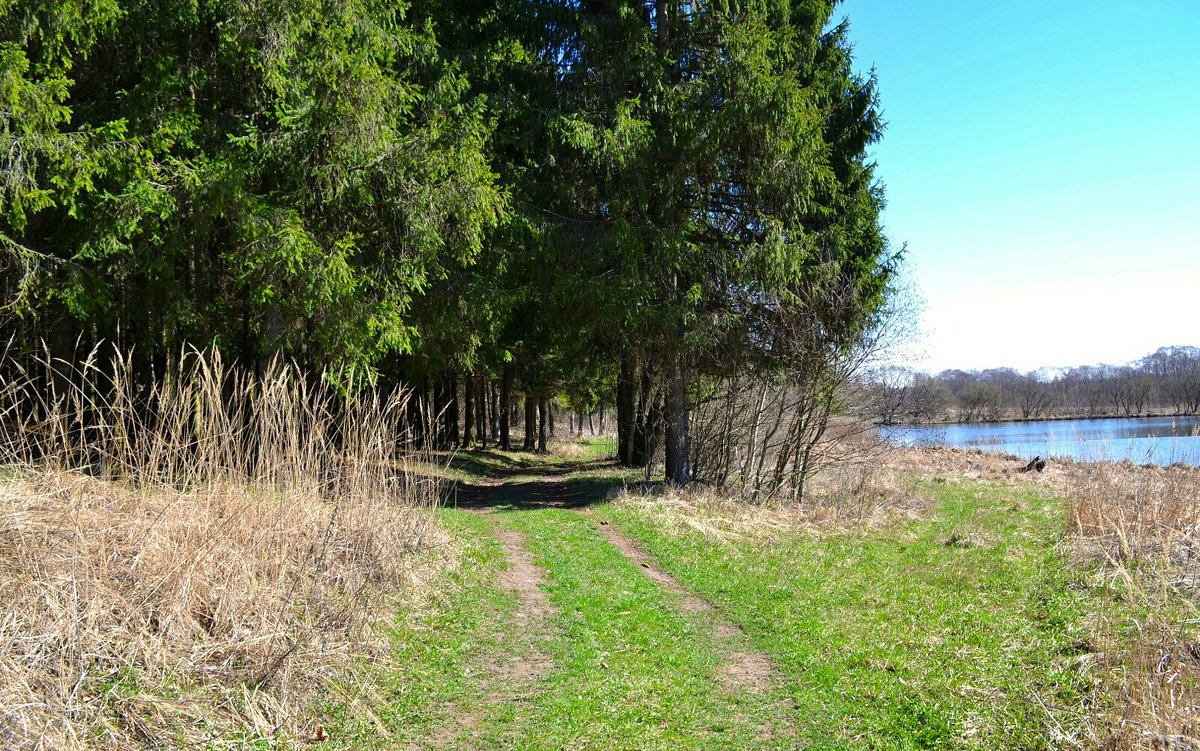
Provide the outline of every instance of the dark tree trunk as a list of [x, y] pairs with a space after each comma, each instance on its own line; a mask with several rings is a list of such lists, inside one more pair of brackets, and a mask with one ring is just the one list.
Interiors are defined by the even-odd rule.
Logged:
[[511, 451], [510, 438], [511, 388], [512, 384], [512, 377], [511, 366], [505, 365], [503, 371], [500, 401], [500, 419], [499, 424], [500, 446], [502, 451]]
[[464, 382], [464, 388], [463, 392], [464, 402], [464, 408], [463, 431], [461, 444], [462, 448], [467, 449], [472, 448], [472, 433], [476, 423], [475, 408], [474, 384], [471, 376], [466, 376]]
[[259, 342], [259, 352], [256, 364], [256, 378], [261, 381], [271, 364], [280, 353], [280, 343], [283, 328], [282, 315], [277, 307], [271, 305], [266, 312], [265, 331]]
[[[499, 391], [493, 381], [489, 380], [488, 387], [488, 393], [489, 397], [488, 402], [490, 406], [490, 421], [491, 437], [494, 442], [498, 442], [500, 434], [500, 396]], [[507, 410], [507, 403], [505, 403], [505, 410]], [[507, 444], [507, 438], [504, 443]]]
[[452, 375], [446, 379], [446, 403], [444, 415], [445, 430], [446, 434], [445, 441], [447, 448], [459, 446], [459, 410], [457, 377]]
[[523, 451], [532, 451], [536, 449], [536, 444], [537, 402], [533, 397], [526, 395], [524, 401], [524, 440], [522, 448]]
[[431, 420], [431, 437], [434, 448], [441, 450], [448, 448], [446, 444], [446, 432], [445, 419], [446, 409], [445, 382], [443, 378], [434, 382], [431, 393], [432, 402], [430, 406]]
[[622, 466], [629, 467], [641, 466], [634, 462], [634, 449], [637, 415], [639, 370], [636, 355], [632, 350], [628, 349], [622, 354], [620, 374], [618, 378], [616, 402], [617, 410], [618, 458]]
[[679, 486], [686, 485], [690, 480], [689, 453], [690, 455], [689, 414], [687, 398], [687, 377], [681, 356], [677, 351], [669, 355], [666, 377], [665, 412], [665, 453], [664, 464], [666, 481]]
[[422, 446], [426, 448], [437, 448], [439, 422], [436, 406], [437, 402], [435, 385], [431, 378], [425, 377], [423, 383], [421, 404], [422, 420]]
[[[487, 445], [487, 407], [488, 403], [487, 394], [487, 378], [479, 376], [479, 389], [475, 389], [475, 435], [478, 435], [480, 445], [486, 449]], [[492, 438], [497, 438], [493, 431]]]
[[669, 31], [668, 0], [656, 0], [656, 17], [655, 21], [656, 29], [656, 47], [659, 54], [666, 54], [669, 41]]
[[548, 424], [548, 433], [551, 438], [556, 437], [555, 420], [555, 415], [552, 403], [547, 400], [544, 400], [542, 409], [544, 410], [544, 419]]
[[548, 400], [543, 399], [538, 401], [537, 405], [538, 409], [538, 428], [537, 449], [539, 453], [547, 453], [547, 429], [549, 424], [550, 432], [553, 433], [553, 417]]
[[419, 448], [423, 446], [424, 437], [423, 386], [419, 384], [413, 388], [407, 407], [408, 425], [408, 432], [413, 448]]
[[632, 442], [632, 459], [634, 467], [648, 467], [656, 448], [656, 438], [661, 415], [661, 411], [658, 407], [660, 396], [655, 386], [653, 375], [650, 368], [644, 365], [641, 370], [641, 384], [638, 394]]
[[64, 321], [51, 330], [48, 342], [44, 343], [49, 361], [45, 366], [45, 382], [49, 388], [48, 399], [55, 401], [69, 398], [71, 383], [68, 373], [69, 369], [63, 364], [76, 362], [76, 339], [69, 322]]

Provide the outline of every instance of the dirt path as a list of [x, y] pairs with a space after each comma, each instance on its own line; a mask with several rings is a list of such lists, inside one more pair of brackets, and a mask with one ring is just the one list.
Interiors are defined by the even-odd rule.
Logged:
[[621, 534], [608, 522], [599, 519], [597, 528], [609, 542], [629, 560], [638, 566], [647, 577], [662, 586], [673, 594], [682, 610], [702, 616], [711, 626], [714, 635], [728, 656], [717, 675], [728, 689], [745, 689], [762, 692], [770, 691], [778, 672], [768, 656], [750, 647], [745, 632], [722, 617], [716, 607], [679, 583], [671, 575], [655, 566], [650, 557], [632, 540]]
[[551, 623], [557, 611], [544, 592], [545, 571], [536, 565], [527, 547], [524, 534], [500, 525], [489, 509], [472, 509], [472, 513], [488, 518], [509, 565], [498, 572], [497, 579], [499, 585], [516, 594], [517, 604], [510, 620], [504, 627], [512, 633], [516, 648], [509, 652], [492, 655], [475, 668], [484, 673], [479, 692], [479, 700], [469, 705], [467, 711], [456, 716], [429, 740], [428, 749], [456, 749], [465, 733], [477, 741], [476, 730], [484, 719], [493, 714], [498, 707], [519, 703], [529, 704], [536, 698], [540, 681], [553, 669], [553, 661], [540, 647], [553, 627]]
[[[604, 521], [598, 521], [597, 527], [607, 540], [628, 559], [638, 565], [646, 576], [672, 593], [682, 610], [700, 616], [710, 624], [713, 634], [729, 658], [719, 671], [719, 679], [730, 690], [743, 689], [764, 692], [771, 690], [777, 670], [766, 655], [752, 648], [744, 632], [723, 617], [713, 605], [679, 583], [671, 576], [654, 565], [650, 556]], [[458, 505], [479, 513], [496, 506], [507, 505], [519, 508], [561, 508], [575, 510], [595, 520], [587, 505], [595, 500], [560, 478], [562, 473], [553, 473], [511, 483], [491, 479], [476, 486], [460, 486], [457, 496]], [[526, 577], [516, 572], [522, 565], [519, 557], [523, 548], [519, 541], [510, 545], [501, 541], [515, 568], [509, 570], [513, 576]], [[544, 594], [534, 586], [538, 596], [544, 600]]]
[[509, 659], [503, 664], [497, 665], [496, 673], [503, 684], [517, 683], [530, 686], [551, 669], [552, 661], [537, 648], [538, 636], [546, 633], [557, 610], [550, 602], [542, 587], [545, 580], [544, 571], [534, 563], [533, 558], [526, 546], [524, 534], [502, 527], [496, 524], [497, 538], [511, 567], [499, 572], [499, 583], [516, 594], [519, 601], [511, 623], [529, 651], [523, 660]]
[[[745, 691], [765, 695], [779, 687], [779, 671], [769, 657], [752, 646], [746, 634], [711, 604], [658, 567], [647, 553], [587, 507], [604, 497], [604, 490], [573, 482], [564, 472], [535, 475], [528, 471], [507, 481], [499, 477], [480, 478], [473, 483], [458, 484], [453, 505], [489, 520], [509, 566], [498, 572], [498, 584], [516, 594], [517, 606], [505, 629], [516, 636], [517, 645], [513, 653], [494, 655], [475, 668], [487, 673], [480, 686], [480, 698], [465, 714], [461, 713], [433, 741], [432, 749], [449, 749], [480, 740], [477, 730], [500, 707], [514, 703], [529, 704], [537, 698], [542, 681], [554, 668], [553, 662], [541, 648], [554, 628], [553, 621], [558, 612], [544, 591], [547, 573], [535, 563], [522, 533], [505, 526], [497, 509], [520, 510], [551, 508], [574, 511], [592, 522], [603, 538], [654, 582], [669, 592], [679, 609], [694, 616], [709, 633], [717, 653], [723, 657], [714, 676], [723, 690], [733, 693]], [[794, 734], [786, 710], [762, 730], [768, 737]]]

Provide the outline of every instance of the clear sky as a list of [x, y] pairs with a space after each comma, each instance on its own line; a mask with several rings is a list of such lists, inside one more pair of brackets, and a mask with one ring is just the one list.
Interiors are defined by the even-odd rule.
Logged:
[[925, 300], [921, 324], [924, 335], [908, 364], [931, 371], [1009, 366], [1021, 370], [1100, 363], [1122, 364], [1166, 345], [1200, 345], [1200, 0], [991, 0], [846, 0], [835, 14], [850, 19], [857, 69], [876, 68], [887, 131], [873, 153], [888, 196], [885, 224], [894, 244], [908, 243], [907, 270]]

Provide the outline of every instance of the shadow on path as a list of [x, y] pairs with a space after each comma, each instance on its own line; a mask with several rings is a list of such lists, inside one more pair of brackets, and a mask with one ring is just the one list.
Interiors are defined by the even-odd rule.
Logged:
[[491, 479], [502, 479], [518, 477], [538, 478], [563, 476], [571, 473], [617, 467], [615, 461], [610, 459], [597, 459], [549, 463], [543, 455], [527, 453], [506, 453], [494, 450], [455, 453], [449, 460], [449, 465], [453, 468], [462, 470]]
[[567, 477], [572, 473], [617, 468], [614, 460], [591, 460], [550, 465], [544, 464], [523, 467], [489, 475], [488, 479], [474, 483], [458, 481], [444, 505], [467, 509], [511, 508], [521, 510], [540, 508], [580, 509], [608, 500], [615, 491], [626, 485], [626, 479], [615, 475], [611, 477]]
[[608, 500], [613, 491], [622, 487], [625, 483], [619, 478], [583, 478], [560, 480], [542, 479], [491, 485], [476, 485], [459, 482], [445, 505], [468, 509], [483, 509], [504, 507], [522, 510], [545, 508], [579, 509]]

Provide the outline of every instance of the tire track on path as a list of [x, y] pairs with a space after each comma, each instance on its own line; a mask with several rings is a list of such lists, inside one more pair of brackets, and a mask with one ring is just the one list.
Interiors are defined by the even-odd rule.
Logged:
[[639, 547], [634, 541], [618, 532], [611, 524], [598, 518], [587, 506], [592, 499], [584, 498], [560, 473], [552, 476], [537, 476], [519, 483], [510, 484], [497, 480], [488, 480], [464, 493], [459, 498], [460, 504], [476, 513], [485, 513], [495, 506], [508, 505], [518, 508], [557, 508], [574, 510], [595, 522], [596, 527], [609, 543], [642, 570], [643, 574], [673, 594], [682, 610], [700, 617], [709, 624], [716, 639], [727, 651], [728, 658], [718, 670], [718, 678], [728, 690], [745, 689], [762, 693], [770, 691], [776, 684], [780, 673], [768, 656], [751, 646], [745, 633], [723, 616], [717, 608], [655, 565], [653, 558]]
[[510, 637], [512, 650], [489, 655], [476, 667], [482, 674], [478, 699], [448, 721], [429, 741], [425, 748], [440, 749], [460, 749], [466, 737], [478, 742], [478, 729], [485, 720], [503, 706], [516, 704], [531, 705], [538, 695], [539, 682], [553, 669], [554, 662], [541, 648], [553, 629], [552, 620], [559, 611], [550, 601], [542, 587], [546, 577], [545, 571], [535, 563], [522, 533], [505, 527], [489, 509], [473, 509], [472, 513], [487, 519], [509, 566], [496, 572], [497, 583], [516, 596], [516, 607], [503, 627]]
[[[680, 608], [686, 612], [700, 616], [710, 624], [715, 638], [729, 650], [727, 659], [718, 670], [718, 677], [728, 690], [743, 689], [763, 693], [769, 692], [775, 687], [780, 673], [769, 657], [751, 646], [744, 631], [726, 619], [714, 605], [681, 584], [669, 574], [656, 566], [651, 556], [640, 548], [633, 540], [620, 533], [607, 521], [597, 520], [596, 527], [606, 540], [641, 570], [644, 575], [673, 594]], [[583, 512], [589, 517], [596, 518], [589, 512]]]

